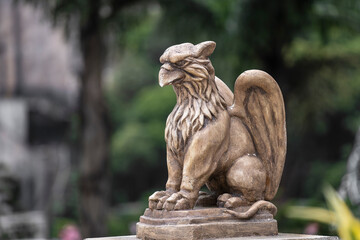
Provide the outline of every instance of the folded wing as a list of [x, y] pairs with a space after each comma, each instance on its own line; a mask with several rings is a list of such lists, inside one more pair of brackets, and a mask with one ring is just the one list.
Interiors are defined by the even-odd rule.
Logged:
[[265, 195], [265, 199], [269, 200], [273, 199], [277, 191], [280, 181], [284, 165], [286, 152], [286, 136], [285, 113], [283, 97], [280, 89], [277, 83], [270, 75], [263, 71], [257, 70], [250, 70], [241, 74], [236, 80], [234, 90], [234, 100], [233, 104], [229, 109], [229, 113], [233, 116], [240, 117], [249, 130], [256, 148], [257, 155], [262, 161], [266, 169], [267, 177]]

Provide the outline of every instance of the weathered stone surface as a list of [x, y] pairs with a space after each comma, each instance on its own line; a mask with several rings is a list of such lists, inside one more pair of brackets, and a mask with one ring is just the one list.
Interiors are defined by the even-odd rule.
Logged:
[[[243, 73], [236, 80], [233, 93], [215, 74], [215, 70], [209, 58], [215, 49], [216, 43], [212, 41], [206, 41], [196, 45], [185, 43], [169, 47], [160, 58], [162, 65], [159, 72], [159, 86], [172, 85], [177, 97], [177, 103], [167, 119], [165, 131], [165, 139], [167, 146], [167, 156], [168, 178], [165, 191], [157, 191], [149, 197], [149, 206], [137, 225], [137, 237], [144, 239], [201, 239], [225, 237], [254, 236], [263, 236], [278, 235], [277, 222], [273, 219], [278, 209], [270, 201], [275, 197], [280, 181], [286, 156], [286, 141], [285, 108], [281, 91], [275, 80], [268, 74], [259, 70], [250, 70]], [[204, 193], [199, 190], [206, 185], [210, 193]], [[205, 205], [209, 208], [193, 208]]]
[[[140, 221], [137, 225], [137, 237], [144, 239], [203, 239], [225, 237], [233, 237], [244, 236], [261, 235], [266, 236], [271, 235], [275, 235], [278, 233], [276, 220], [274, 220], [272, 214], [265, 210], [257, 212], [251, 219], [241, 219], [231, 214], [227, 213], [225, 208], [220, 208], [214, 207], [212, 208], [197, 208], [193, 210], [170, 211], [146, 209], [144, 215], [140, 217]], [[241, 207], [233, 210], [236, 212], [246, 212], [249, 207]]]
[[191, 209], [195, 206], [199, 198], [199, 191], [205, 184], [211, 192], [210, 196], [219, 207], [234, 208], [241, 206], [255, 206], [251, 211], [237, 216], [239, 218], [248, 218], [255, 214], [257, 210], [265, 207], [275, 215], [276, 207], [269, 202], [275, 197], [280, 181], [286, 156], [286, 140], [285, 109], [281, 91], [275, 80], [268, 74], [259, 70], [250, 70], [243, 73], [236, 80], [233, 93], [224, 82], [215, 76], [215, 70], [209, 58], [217, 45], [212, 41], [206, 41], [195, 45], [188, 43], [179, 44], [169, 47], [160, 58], [162, 65], [159, 72], [159, 82], [160, 86], [172, 85], [177, 97], [177, 103], [167, 119], [165, 131], [165, 137], [167, 148], [168, 179], [165, 191], [158, 191], [149, 197], [149, 208], [169, 211]]
[[[249, 237], [249, 236], [245, 237], [227, 238], [214, 238], [217, 240], [339, 240], [339, 238], [334, 236], [325, 236], [311, 235], [295, 234], [279, 233], [278, 235], [274, 236], [253, 236]], [[130, 236], [119, 236], [115, 237], [95, 238], [89, 238], [86, 240], [136, 240], [140, 239], [138, 238], [134, 235]]]

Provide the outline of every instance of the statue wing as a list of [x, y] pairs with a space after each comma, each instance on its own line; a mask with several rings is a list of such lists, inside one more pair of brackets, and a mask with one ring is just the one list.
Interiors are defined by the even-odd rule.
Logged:
[[229, 113], [233, 116], [240, 117], [247, 127], [251, 135], [257, 152], [257, 156], [261, 159], [266, 169], [267, 175], [265, 195], [265, 199], [269, 200], [273, 199], [277, 191], [281, 178], [285, 160], [286, 150], [286, 136], [285, 113], [283, 97], [280, 88], [274, 79], [268, 73], [258, 70], [250, 70], [241, 74], [236, 80], [234, 90], [234, 100], [233, 104], [229, 109]]

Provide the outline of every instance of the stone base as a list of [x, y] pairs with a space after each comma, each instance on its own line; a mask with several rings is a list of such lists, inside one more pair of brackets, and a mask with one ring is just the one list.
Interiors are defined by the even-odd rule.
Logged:
[[[334, 236], [327, 236], [311, 235], [295, 234], [291, 234], [279, 233], [278, 235], [272, 236], [251, 236], [231, 238], [216, 238], [212, 240], [339, 240], [339, 238]], [[130, 236], [120, 236], [114, 237], [94, 238], [90, 238], [84, 240], [140, 240], [134, 235]]]
[[[98, 238], [89, 238], [85, 240], [154, 240], [197, 239], [248, 240], [339, 240], [339, 237], [334, 237], [313, 235], [291, 234], [278, 234], [277, 223], [271, 214], [265, 210], [260, 210], [250, 219], [239, 219], [230, 214], [224, 212], [224, 208], [212, 207], [214, 208], [196, 208], [192, 210], [175, 211], [155, 210], [146, 209], [143, 216], [140, 217], [140, 222], [137, 223], [137, 236], [125, 236]], [[244, 212], [249, 208], [247, 207], [236, 208], [235, 211]]]
[[[225, 212], [224, 213], [224, 208], [213, 207], [215, 208], [199, 208], [192, 210], [174, 211], [154, 210], [146, 209], [143, 216], [140, 217], [140, 221], [137, 225], [137, 237], [144, 240], [151, 239], [163, 240], [188, 239], [207, 239], [236, 237], [247, 236], [269, 236], [278, 234], [277, 223], [271, 214], [267, 210], [260, 211], [253, 217], [250, 219], [239, 219]], [[249, 207], [243, 207], [241, 208], [237, 208], [236, 211], [245, 212]]]

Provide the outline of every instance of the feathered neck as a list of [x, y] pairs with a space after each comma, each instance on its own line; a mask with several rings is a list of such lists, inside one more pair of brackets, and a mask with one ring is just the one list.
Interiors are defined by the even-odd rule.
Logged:
[[171, 151], [176, 155], [181, 154], [185, 146], [194, 134], [202, 129], [210, 121], [217, 118], [219, 112], [226, 109], [226, 105], [225, 101], [218, 91], [214, 78], [206, 79], [200, 81], [191, 81], [183, 80], [182, 82], [174, 84], [174, 90], [177, 96], [177, 103], [167, 120], [165, 132], [165, 139]]

